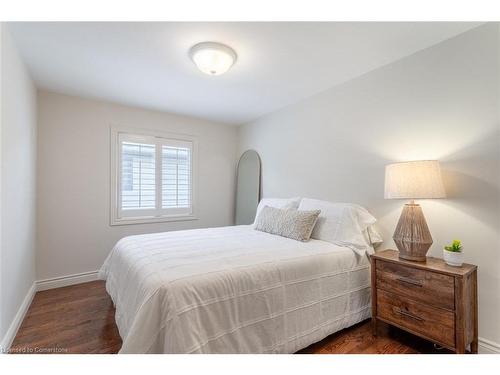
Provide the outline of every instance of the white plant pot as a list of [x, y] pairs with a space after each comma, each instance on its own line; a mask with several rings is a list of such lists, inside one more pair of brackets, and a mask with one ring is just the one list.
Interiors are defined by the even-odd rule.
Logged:
[[462, 266], [463, 262], [463, 251], [459, 252], [453, 252], [443, 249], [443, 256], [444, 260], [448, 265], [457, 267]]

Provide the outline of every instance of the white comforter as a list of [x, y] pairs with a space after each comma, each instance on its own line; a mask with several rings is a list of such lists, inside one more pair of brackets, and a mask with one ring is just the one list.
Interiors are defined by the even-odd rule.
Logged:
[[370, 317], [369, 263], [365, 256], [356, 255], [352, 250], [314, 239], [304, 243], [254, 230], [251, 226], [227, 227], [170, 232], [133, 236], [121, 239], [106, 260], [100, 272], [101, 278], [106, 279], [106, 288], [116, 306], [116, 321], [123, 343], [120, 353], [292, 353], [322, 339], [332, 333]]

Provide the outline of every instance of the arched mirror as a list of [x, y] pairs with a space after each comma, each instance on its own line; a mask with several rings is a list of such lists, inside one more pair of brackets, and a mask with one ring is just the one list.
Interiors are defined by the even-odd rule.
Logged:
[[260, 158], [257, 152], [253, 150], [247, 150], [242, 155], [238, 163], [237, 174], [236, 201], [236, 225], [241, 225], [250, 224], [254, 222], [256, 211], [260, 198], [260, 185], [261, 165]]

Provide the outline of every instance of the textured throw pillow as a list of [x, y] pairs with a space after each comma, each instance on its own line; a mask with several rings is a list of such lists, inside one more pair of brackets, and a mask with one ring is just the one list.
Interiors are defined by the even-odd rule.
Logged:
[[260, 211], [255, 223], [255, 229], [261, 231], [282, 236], [300, 241], [308, 241], [321, 211], [320, 210], [306, 211], [298, 211], [294, 209], [281, 209], [268, 206], [264, 206], [261, 211]]

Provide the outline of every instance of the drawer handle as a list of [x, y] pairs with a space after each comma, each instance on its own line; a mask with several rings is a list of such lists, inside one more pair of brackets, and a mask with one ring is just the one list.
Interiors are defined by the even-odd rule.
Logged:
[[424, 319], [414, 315], [406, 311], [399, 309], [400, 316], [401, 315], [402, 315], [413, 319], [422, 322], [420, 321], [424, 321]]
[[409, 284], [420, 287], [424, 286], [423, 285], [423, 283], [421, 281], [408, 278], [402, 277], [401, 277], [396, 280], [398, 281]]

